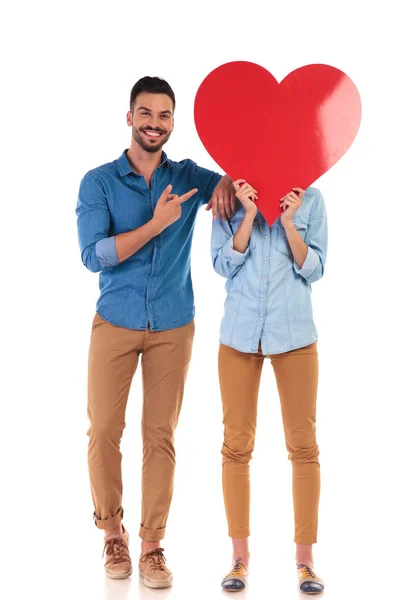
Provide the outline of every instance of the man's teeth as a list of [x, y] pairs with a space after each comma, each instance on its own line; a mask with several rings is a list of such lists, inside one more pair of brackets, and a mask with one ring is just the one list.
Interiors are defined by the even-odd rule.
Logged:
[[146, 131], [147, 135], [149, 135], [155, 137], [159, 137], [160, 135], [160, 133], [148, 131]]

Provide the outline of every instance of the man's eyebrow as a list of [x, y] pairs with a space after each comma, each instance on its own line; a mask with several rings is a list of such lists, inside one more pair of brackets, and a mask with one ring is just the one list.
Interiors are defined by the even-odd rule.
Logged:
[[[143, 106], [139, 106], [137, 110], [144, 110], [150, 112], [152, 112], [151, 109], [148, 108]], [[161, 111], [160, 114], [170, 114], [172, 117], [172, 112], [169, 110], [163, 110], [165, 111]]]

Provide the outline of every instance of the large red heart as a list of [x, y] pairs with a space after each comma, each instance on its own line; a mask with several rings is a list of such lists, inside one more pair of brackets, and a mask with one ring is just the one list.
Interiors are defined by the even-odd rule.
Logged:
[[212, 71], [201, 84], [197, 92], [195, 102], [195, 121], [198, 134], [208, 152], [221, 168], [233, 179], [244, 178], [258, 190], [258, 208], [271, 226], [281, 213], [278, 200], [294, 187], [307, 188], [340, 159], [355, 139], [361, 120], [361, 100], [356, 86], [346, 74], [331, 66], [320, 64], [307, 65], [293, 71], [279, 84], [272, 74], [259, 65], [249, 62], [238, 61], [225, 64]]

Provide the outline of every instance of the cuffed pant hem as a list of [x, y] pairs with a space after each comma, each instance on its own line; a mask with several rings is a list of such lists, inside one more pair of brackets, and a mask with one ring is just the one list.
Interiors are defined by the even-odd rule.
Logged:
[[104, 530], [109, 530], [114, 528], [118, 526], [122, 522], [123, 514], [123, 508], [121, 507], [113, 517], [106, 519], [101, 519], [96, 516], [95, 512], [93, 516], [97, 528]]
[[296, 544], [309, 545], [317, 543], [317, 537], [315, 536], [307, 537], [309, 538], [302, 536], [304, 537], [299, 537], [295, 536], [294, 541]]
[[250, 530], [248, 529], [244, 529], [246, 530], [241, 529], [241, 530], [234, 531], [236, 530], [229, 530], [228, 532], [228, 536], [232, 538], [240, 539], [244, 539], [249, 537], [250, 535]]
[[140, 525], [139, 535], [142, 540], [147, 541], [154, 541], [154, 542], [162, 540], [165, 536], [166, 527], [159, 528], [154, 530], [155, 529], [148, 529], [146, 528], [142, 525]]

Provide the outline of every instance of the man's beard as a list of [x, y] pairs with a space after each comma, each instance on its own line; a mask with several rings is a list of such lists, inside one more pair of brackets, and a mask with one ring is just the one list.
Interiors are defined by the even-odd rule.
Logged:
[[150, 131], [158, 131], [164, 135], [162, 141], [158, 144], [152, 144], [142, 139], [140, 132], [144, 130], [139, 130], [133, 127], [132, 132], [133, 137], [138, 144], [147, 152], [154, 153], [158, 152], [169, 139], [171, 135], [172, 131], [166, 135], [164, 131], [148, 129]]

